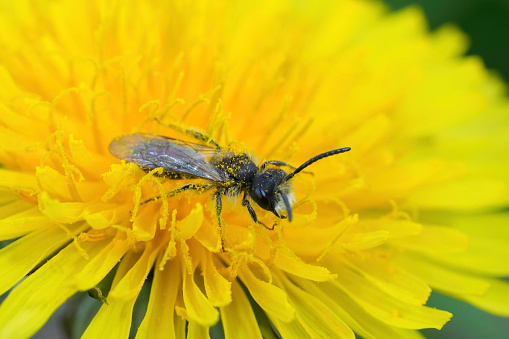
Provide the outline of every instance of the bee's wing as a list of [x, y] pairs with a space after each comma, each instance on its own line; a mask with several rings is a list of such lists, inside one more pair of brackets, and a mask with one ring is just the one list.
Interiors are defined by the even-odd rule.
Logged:
[[111, 154], [120, 159], [137, 164], [141, 167], [149, 169], [162, 168], [169, 172], [181, 173], [218, 182], [225, 182], [228, 178], [226, 173], [213, 166], [207, 159], [220, 153], [220, 149], [199, 144], [191, 143], [176, 139], [170, 138], [148, 133], [134, 133], [136, 134], [124, 135], [114, 139], [109, 146], [109, 150]]

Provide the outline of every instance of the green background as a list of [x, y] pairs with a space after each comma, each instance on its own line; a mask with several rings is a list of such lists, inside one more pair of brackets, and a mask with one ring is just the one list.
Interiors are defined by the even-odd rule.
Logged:
[[487, 67], [488, 68], [497, 72], [503, 77], [506, 83], [509, 82], [509, 0], [420, 0], [416, 1], [394, 0], [384, 0], [390, 7], [396, 10], [412, 5], [417, 5], [423, 9], [427, 17], [430, 29], [435, 29], [446, 23], [453, 23], [460, 27], [470, 38], [471, 42], [471, 47], [468, 54], [478, 55], [482, 57]]
[[[499, 74], [509, 84], [509, 0], [423, 0], [415, 1], [393, 0], [384, 0], [394, 11], [410, 5], [422, 7], [428, 19], [430, 29], [433, 30], [446, 23], [453, 23], [469, 36], [471, 45], [468, 54], [481, 56], [487, 68]], [[449, 297], [433, 293], [428, 303], [429, 306], [446, 310], [454, 314], [452, 320], [441, 331], [433, 330], [426, 330], [422, 331], [427, 338], [434, 339], [454, 338], [469, 339], [485, 338], [490, 339], [509, 338], [509, 319], [488, 314], [470, 305]]]

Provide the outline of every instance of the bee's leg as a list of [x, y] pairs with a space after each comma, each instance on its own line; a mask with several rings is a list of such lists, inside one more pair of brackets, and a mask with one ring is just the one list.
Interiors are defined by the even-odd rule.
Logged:
[[221, 216], [222, 208], [222, 204], [221, 193], [218, 189], [214, 194], [214, 196], [216, 207], [216, 215], [220, 234], [222, 251], [226, 252], [225, 248], [224, 231], [222, 227]]
[[260, 167], [261, 170], [264, 170], [268, 165], [281, 166], [286, 166], [291, 168], [292, 169], [296, 169], [296, 168], [292, 166], [287, 163], [282, 161], [272, 160], [267, 160], [269, 161], [265, 161]]
[[210, 143], [211, 144], [217, 148], [220, 148], [219, 144], [216, 141], [209, 137], [205, 134], [195, 130], [189, 128], [185, 130], [185, 133], [198, 140], [202, 141], [206, 143]]
[[184, 133], [197, 140], [202, 141], [202, 142], [211, 144], [217, 148], [219, 148], [220, 147], [218, 143], [204, 133], [191, 128], [185, 128], [177, 124], [171, 123], [163, 122], [157, 119], [156, 121], [160, 124], [166, 127], [170, 128], [179, 132]]
[[[213, 187], [213, 185], [209, 184], [202, 185], [196, 184], [191, 183], [174, 189], [166, 193], [164, 197], [165, 199], [170, 198], [179, 194], [185, 191], [191, 190], [198, 191], [205, 191]], [[162, 196], [160, 195], [146, 200], [141, 203], [141, 205], [156, 201], [162, 198]]]
[[264, 222], [259, 221], [257, 216], [249, 201], [248, 199], [247, 201], [247, 195], [245, 192], [242, 201], [242, 205], [247, 207], [245, 208], [247, 208], [250, 215], [254, 222], [262, 225], [266, 228], [273, 231], [274, 227], [270, 228], [263, 223]]
[[[267, 160], [269, 161], [265, 161], [260, 167], [260, 168], [262, 171], [269, 165], [280, 166], [286, 166], [292, 169], [292, 170], [296, 170], [297, 168], [285, 162], [276, 160]], [[305, 173], [313, 175], [313, 173], [308, 171], [306, 171], [302, 173]]]

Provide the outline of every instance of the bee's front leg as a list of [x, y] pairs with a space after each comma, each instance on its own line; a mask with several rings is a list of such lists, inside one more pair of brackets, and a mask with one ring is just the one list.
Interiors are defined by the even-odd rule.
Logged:
[[245, 192], [242, 201], [242, 205], [246, 207], [251, 217], [255, 223], [263, 225], [266, 228], [273, 231], [274, 227], [270, 228], [263, 223], [264, 222], [259, 221], [257, 216], [248, 199], [247, 200], [247, 195]]
[[146, 200], [141, 203], [141, 205], [142, 205], [160, 200], [162, 198], [167, 199], [175, 196], [186, 191], [191, 190], [203, 192], [213, 187], [213, 185], [209, 184], [202, 185], [198, 184], [194, 184], [192, 183], [174, 189], [164, 194], [164, 196], [159, 195]]

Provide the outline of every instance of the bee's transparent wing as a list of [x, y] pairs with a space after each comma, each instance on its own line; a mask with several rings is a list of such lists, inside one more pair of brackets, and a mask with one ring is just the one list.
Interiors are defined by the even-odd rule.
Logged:
[[124, 135], [114, 139], [109, 146], [109, 150], [111, 154], [120, 159], [137, 164], [141, 167], [148, 169], [163, 168], [165, 171], [184, 174], [219, 182], [225, 182], [227, 179], [227, 174], [212, 165], [207, 159], [222, 152], [220, 149], [204, 145], [187, 142], [180, 140], [148, 133], [136, 133], [134, 134]]

